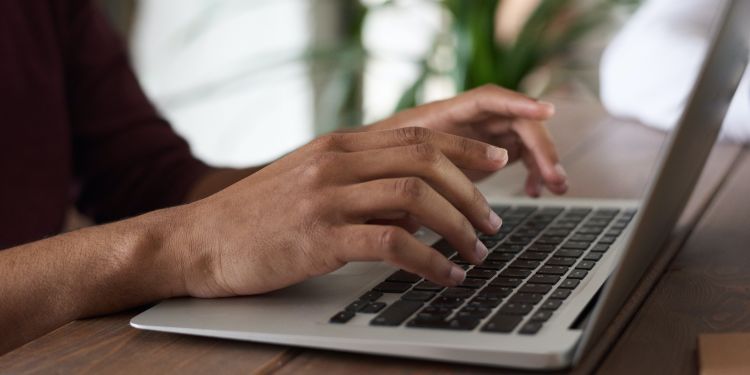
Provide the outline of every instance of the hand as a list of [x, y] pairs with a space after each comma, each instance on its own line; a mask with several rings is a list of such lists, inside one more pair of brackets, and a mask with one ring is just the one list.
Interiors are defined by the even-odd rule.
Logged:
[[474, 227], [486, 233], [495, 233], [502, 223], [482, 195], [458, 168], [489, 172], [502, 168], [508, 162], [505, 150], [474, 140], [415, 127], [383, 131], [340, 133], [321, 137], [245, 179], [210, 197], [179, 208], [180, 224], [174, 236], [181, 241], [172, 247], [179, 251], [187, 294], [200, 297], [213, 297], [261, 293], [293, 284], [308, 278], [333, 271], [352, 261], [383, 261], [443, 285], [456, 285], [464, 280], [465, 272], [435, 250], [421, 243], [408, 232], [411, 223], [423, 225], [437, 232], [453, 245], [465, 260], [475, 263], [482, 262], [488, 251], [477, 238]]
[[[526, 193], [531, 196], [540, 196], [542, 184], [555, 194], [563, 194], [567, 189], [567, 179], [565, 171], [559, 163], [559, 159], [544, 122], [554, 114], [554, 107], [550, 104], [534, 100], [518, 93], [495, 86], [487, 85], [446, 100], [438, 101], [403, 111], [390, 118], [369, 126], [371, 130], [395, 129], [402, 127], [418, 126], [482, 141], [506, 149], [509, 155], [509, 163], [521, 159], [529, 171], [525, 186]], [[487, 171], [475, 171], [464, 167], [465, 174], [474, 180], [487, 176]]]

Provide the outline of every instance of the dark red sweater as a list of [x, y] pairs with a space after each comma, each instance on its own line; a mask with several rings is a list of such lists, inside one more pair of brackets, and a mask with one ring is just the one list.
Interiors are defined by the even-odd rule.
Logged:
[[180, 203], [191, 186], [207, 170], [206, 166], [191, 156], [188, 146], [159, 115], [144, 95], [132, 72], [122, 43], [92, 3], [84, 0], [2, 0], [0, 4], [0, 249], [52, 235], [61, 231], [66, 210], [72, 203], [99, 222], [115, 220], [158, 208]]

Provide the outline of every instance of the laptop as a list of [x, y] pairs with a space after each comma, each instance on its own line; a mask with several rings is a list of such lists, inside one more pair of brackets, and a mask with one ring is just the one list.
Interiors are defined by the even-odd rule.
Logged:
[[482, 265], [472, 266], [459, 258], [453, 248], [431, 231], [419, 230], [417, 237], [468, 270], [463, 285], [448, 289], [382, 263], [367, 262], [351, 263], [337, 271], [276, 292], [248, 297], [216, 299], [185, 298], [166, 300], [133, 318], [130, 325], [139, 329], [316, 348], [528, 369], [559, 369], [574, 365], [596, 342], [663, 247], [690, 195], [715, 141], [730, 102], [747, 65], [750, 30], [750, 1], [727, 1], [717, 25], [710, 51], [676, 130], [672, 132], [644, 201], [560, 199], [511, 199], [493, 202], [493, 208], [504, 220], [498, 234], [480, 237], [491, 251]]

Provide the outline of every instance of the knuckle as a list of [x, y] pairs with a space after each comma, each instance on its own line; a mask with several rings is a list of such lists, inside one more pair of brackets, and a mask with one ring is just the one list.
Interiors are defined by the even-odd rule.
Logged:
[[384, 228], [380, 231], [378, 241], [380, 248], [384, 251], [386, 259], [391, 259], [397, 257], [402, 241], [402, 229], [393, 226], [389, 226]]
[[394, 188], [397, 194], [405, 198], [410, 201], [419, 200], [425, 193], [425, 185], [423, 181], [419, 178], [415, 177], [408, 177], [395, 180], [394, 184]]
[[322, 153], [318, 153], [310, 157], [305, 164], [303, 172], [304, 176], [308, 178], [308, 180], [315, 181], [320, 181], [325, 178], [336, 160], [336, 154], [332, 152], [326, 152]]
[[415, 158], [420, 161], [432, 164], [437, 162], [441, 160], [442, 154], [436, 147], [428, 143], [419, 143], [410, 148], [413, 153]]
[[396, 135], [403, 143], [408, 144], [413, 144], [424, 143], [429, 140], [432, 132], [428, 129], [420, 127], [405, 127], [403, 128], [396, 129]]
[[340, 141], [341, 134], [332, 133], [319, 137], [312, 141], [312, 145], [315, 149], [320, 150], [334, 150], [338, 148], [339, 141]]

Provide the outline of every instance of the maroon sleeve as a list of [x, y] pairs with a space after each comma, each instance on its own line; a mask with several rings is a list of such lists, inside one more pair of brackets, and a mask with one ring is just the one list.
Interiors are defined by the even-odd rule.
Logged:
[[72, 2], [78, 5], [72, 12], [66, 40], [66, 88], [73, 134], [74, 168], [80, 191], [76, 204], [81, 211], [99, 222], [115, 220], [152, 210], [182, 203], [188, 191], [209, 168], [192, 156], [186, 142], [176, 134], [145, 96], [133, 73], [122, 41], [110, 27], [102, 14], [91, 1]]

